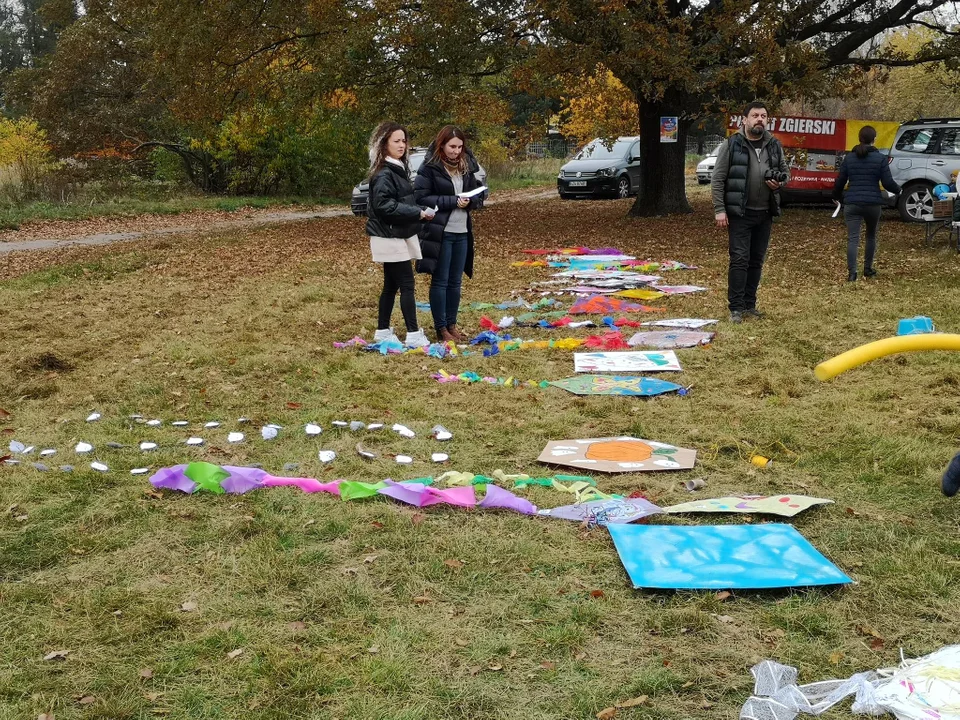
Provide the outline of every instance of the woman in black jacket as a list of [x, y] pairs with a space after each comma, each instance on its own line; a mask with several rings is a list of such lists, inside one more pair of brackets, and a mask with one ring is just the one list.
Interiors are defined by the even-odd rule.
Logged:
[[444, 126], [428, 149], [426, 158], [415, 179], [415, 196], [418, 204], [437, 209], [436, 215], [421, 231], [421, 249], [423, 257], [417, 264], [418, 272], [432, 274], [429, 297], [432, 315], [438, 339], [442, 341], [464, 341], [468, 339], [456, 326], [461, 295], [462, 275], [473, 276], [474, 239], [471, 210], [482, 208], [483, 202], [480, 194], [467, 198], [462, 195], [482, 187], [474, 174], [479, 170], [479, 165], [465, 144], [465, 136], [457, 126]]
[[370, 172], [366, 232], [370, 237], [370, 246], [374, 262], [383, 263], [384, 281], [379, 300], [378, 328], [374, 336], [374, 342], [397, 340], [390, 325], [396, 294], [400, 291], [400, 302], [407, 333], [404, 343], [407, 347], [422, 347], [430, 344], [417, 322], [414, 273], [410, 261], [421, 258], [418, 235], [422, 220], [433, 218], [433, 212], [417, 206], [409, 176], [408, 147], [406, 129], [396, 123], [384, 121], [372, 134], [370, 144]]
[[[877, 273], [873, 265], [876, 248], [877, 233], [883, 202], [879, 187], [880, 183], [890, 192], [895, 194], [900, 192], [900, 187], [892, 178], [887, 156], [879, 152], [873, 144], [876, 138], [876, 130], [871, 126], [863, 126], [859, 132], [859, 143], [844, 159], [834, 186], [833, 197], [837, 205], [844, 199], [844, 216], [848, 231], [847, 257], [848, 281], [857, 281], [857, 260], [862, 222], [866, 222], [866, 243], [864, 255], [864, 277], [874, 277]], [[849, 188], [844, 198], [843, 190], [849, 180]]]

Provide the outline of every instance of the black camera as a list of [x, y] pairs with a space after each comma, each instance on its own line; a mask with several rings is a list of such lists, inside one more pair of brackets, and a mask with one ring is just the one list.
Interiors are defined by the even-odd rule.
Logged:
[[773, 180], [781, 184], [785, 184], [788, 180], [789, 177], [787, 173], [772, 169], [766, 169], [764, 176], [764, 181]]

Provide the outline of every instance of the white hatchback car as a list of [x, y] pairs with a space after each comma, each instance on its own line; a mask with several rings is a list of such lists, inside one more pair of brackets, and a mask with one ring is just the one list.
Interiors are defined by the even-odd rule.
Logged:
[[702, 185], [708, 184], [712, 181], [712, 177], [716, 162], [720, 145], [718, 145], [697, 165], [696, 174], [698, 183]]

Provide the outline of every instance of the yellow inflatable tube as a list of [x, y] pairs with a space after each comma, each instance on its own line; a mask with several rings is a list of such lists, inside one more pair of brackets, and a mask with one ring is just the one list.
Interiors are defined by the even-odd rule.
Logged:
[[911, 351], [947, 350], [960, 352], [960, 334], [929, 333], [925, 334], [892, 337], [866, 344], [845, 352], [817, 365], [814, 371], [817, 380], [826, 381], [848, 370], [870, 361], [892, 354]]

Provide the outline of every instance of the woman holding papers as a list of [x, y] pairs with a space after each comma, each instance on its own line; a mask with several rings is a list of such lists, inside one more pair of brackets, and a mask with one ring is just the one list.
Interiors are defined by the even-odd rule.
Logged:
[[383, 122], [372, 134], [369, 149], [370, 158], [368, 216], [365, 232], [369, 235], [373, 261], [383, 265], [384, 281], [379, 300], [378, 328], [374, 336], [374, 342], [398, 341], [389, 324], [398, 291], [401, 309], [407, 331], [404, 343], [407, 347], [423, 347], [430, 343], [418, 325], [415, 296], [415, 281], [411, 261], [421, 258], [417, 236], [422, 222], [433, 217], [433, 210], [424, 210], [417, 206], [409, 176], [408, 144], [406, 129], [397, 123]]
[[[864, 277], [874, 277], [877, 273], [873, 265], [877, 242], [877, 233], [884, 201], [880, 191], [880, 184], [891, 193], [898, 194], [901, 188], [893, 179], [886, 154], [880, 153], [873, 144], [877, 134], [873, 127], [866, 125], [859, 130], [859, 143], [845, 157], [834, 185], [833, 198], [839, 209], [842, 198], [844, 205], [844, 217], [848, 231], [847, 258], [848, 282], [857, 281], [857, 259], [860, 241], [861, 224], [866, 224], [866, 240], [864, 256]], [[849, 187], [844, 198], [843, 191], [849, 180]]]
[[464, 133], [456, 126], [448, 125], [443, 128], [428, 148], [426, 158], [415, 179], [415, 197], [418, 205], [437, 209], [436, 215], [422, 228], [420, 235], [422, 259], [417, 262], [417, 272], [432, 274], [429, 299], [437, 336], [440, 341], [464, 341], [468, 339], [456, 326], [461, 294], [462, 275], [473, 276], [474, 240], [471, 211], [483, 207], [483, 188], [475, 175], [480, 166], [466, 145]]

